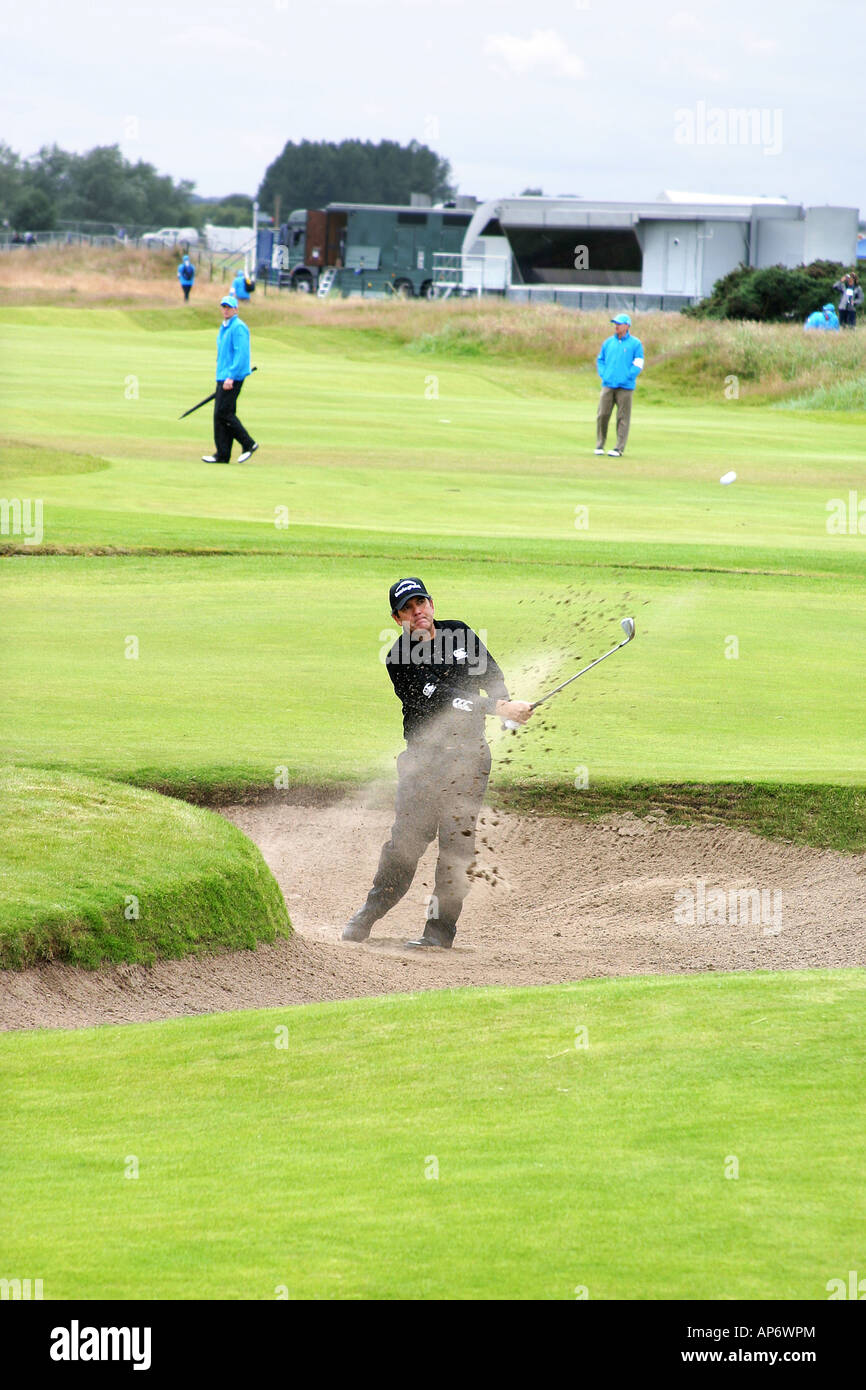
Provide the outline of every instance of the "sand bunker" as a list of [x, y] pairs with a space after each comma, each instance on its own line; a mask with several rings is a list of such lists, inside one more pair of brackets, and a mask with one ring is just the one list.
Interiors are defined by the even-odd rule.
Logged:
[[461, 918], [455, 946], [450, 952], [406, 953], [403, 943], [424, 928], [425, 902], [433, 883], [434, 849], [427, 851], [407, 898], [375, 927], [366, 945], [341, 943], [342, 925], [365, 898], [392, 815], [379, 787], [332, 804], [299, 804], [276, 798], [255, 806], [226, 807], [223, 813], [258, 844], [286, 897], [297, 935], [290, 941], [226, 955], [89, 971], [57, 964], [0, 973], [0, 1028], [71, 1027], [467, 985], [528, 985], [632, 974], [866, 966], [866, 858], [781, 844], [729, 829], [673, 826], [662, 817], [617, 816], [594, 822], [508, 815], [485, 810], [479, 823], [477, 877]]

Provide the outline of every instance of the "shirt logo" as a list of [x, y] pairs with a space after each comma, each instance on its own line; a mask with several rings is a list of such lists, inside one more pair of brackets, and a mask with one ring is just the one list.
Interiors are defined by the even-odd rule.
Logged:
[[464, 712], [473, 712], [473, 703], [470, 701], [459, 697], [452, 700], [452, 705], [454, 708]]
[[455, 650], [453, 654], [456, 661], [465, 661], [467, 658], [467, 652], [465, 648], [460, 648]]
[[431, 697], [437, 687], [435, 683], [428, 682], [423, 688], [423, 693], [425, 697]]

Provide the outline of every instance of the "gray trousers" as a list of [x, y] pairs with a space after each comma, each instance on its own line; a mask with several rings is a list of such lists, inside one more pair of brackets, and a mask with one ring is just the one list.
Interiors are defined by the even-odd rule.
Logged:
[[444, 749], [431, 753], [408, 748], [397, 758], [398, 778], [395, 819], [389, 840], [383, 847], [374, 882], [360, 915], [370, 925], [384, 915], [403, 897], [411, 885], [419, 860], [430, 842], [438, 836], [439, 852], [425, 935], [450, 942], [454, 938], [462, 904], [472, 882], [468, 872], [474, 857], [476, 821], [485, 795], [491, 764], [490, 750], [486, 743], [461, 749]]
[[616, 447], [622, 454], [625, 450], [629, 431], [632, 402], [634, 391], [623, 388], [614, 388], [602, 387], [597, 416], [597, 448], [604, 449], [611, 414], [615, 404], [617, 409], [616, 428]]

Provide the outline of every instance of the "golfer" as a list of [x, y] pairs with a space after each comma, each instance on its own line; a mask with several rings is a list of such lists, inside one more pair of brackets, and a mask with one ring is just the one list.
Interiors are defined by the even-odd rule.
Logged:
[[422, 580], [412, 577], [399, 580], [388, 592], [392, 616], [403, 631], [386, 656], [386, 668], [402, 707], [406, 749], [399, 755], [395, 818], [389, 841], [383, 847], [374, 881], [366, 901], [343, 929], [344, 941], [366, 941], [373, 925], [407, 893], [424, 850], [438, 833], [439, 850], [434, 887], [423, 935], [406, 943], [412, 949], [451, 948], [462, 905], [470, 885], [469, 869], [474, 857], [476, 824], [487, 786], [492, 761], [483, 726], [489, 714], [524, 724], [533, 712], [529, 703], [511, 700], [501, 671], [475, 632], [460, 620], [434, 620], [434, 603]]
[[640, 340], [630, 335], [630, 315], [623, 313], [613, 317], [614, 334], [604, 341], [597, 359], [597, 369], [602, 382], [602, 388], [597, 415], [597, 439], [595, 455], [604, 454], [609, 421], [615, 404], [617, 413], [616, 424], [616, 447], [608, 451], [608, 457], [620, 458], [624, 454], [629, 431], [632, 402], [636, 381], [644, 366], [644, 351]]
[[248, 327], [237, 315], [237, 299], [230, 293], [220, 300], [223, 318], [217, 337], [216, 391], [213, 422], [215, 453], [201, 458], [206, 463], [229, 463], [233, 441], [237, 440], [242, 449], [238, 462], [245, 463], [258, 447], [237, 416], [236, 405], [244, 380], [250, 373], [250, 335]]
[[194, 283], [196, 273], [195, 268], [188, 254], [185, 254], [181, 262], [178, 266], [177, 273], [178, 279], [184, 294], [184, 301], [188, 303], [190, 292]]

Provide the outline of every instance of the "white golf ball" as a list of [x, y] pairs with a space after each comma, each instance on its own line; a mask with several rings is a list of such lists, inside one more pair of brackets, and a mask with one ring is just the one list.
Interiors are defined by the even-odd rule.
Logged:
[[729, 471], [720, 478], [720, 483], [723, 485], [728, 485], [732, 483], [736, 480], [737, 475], [735, 471]]

